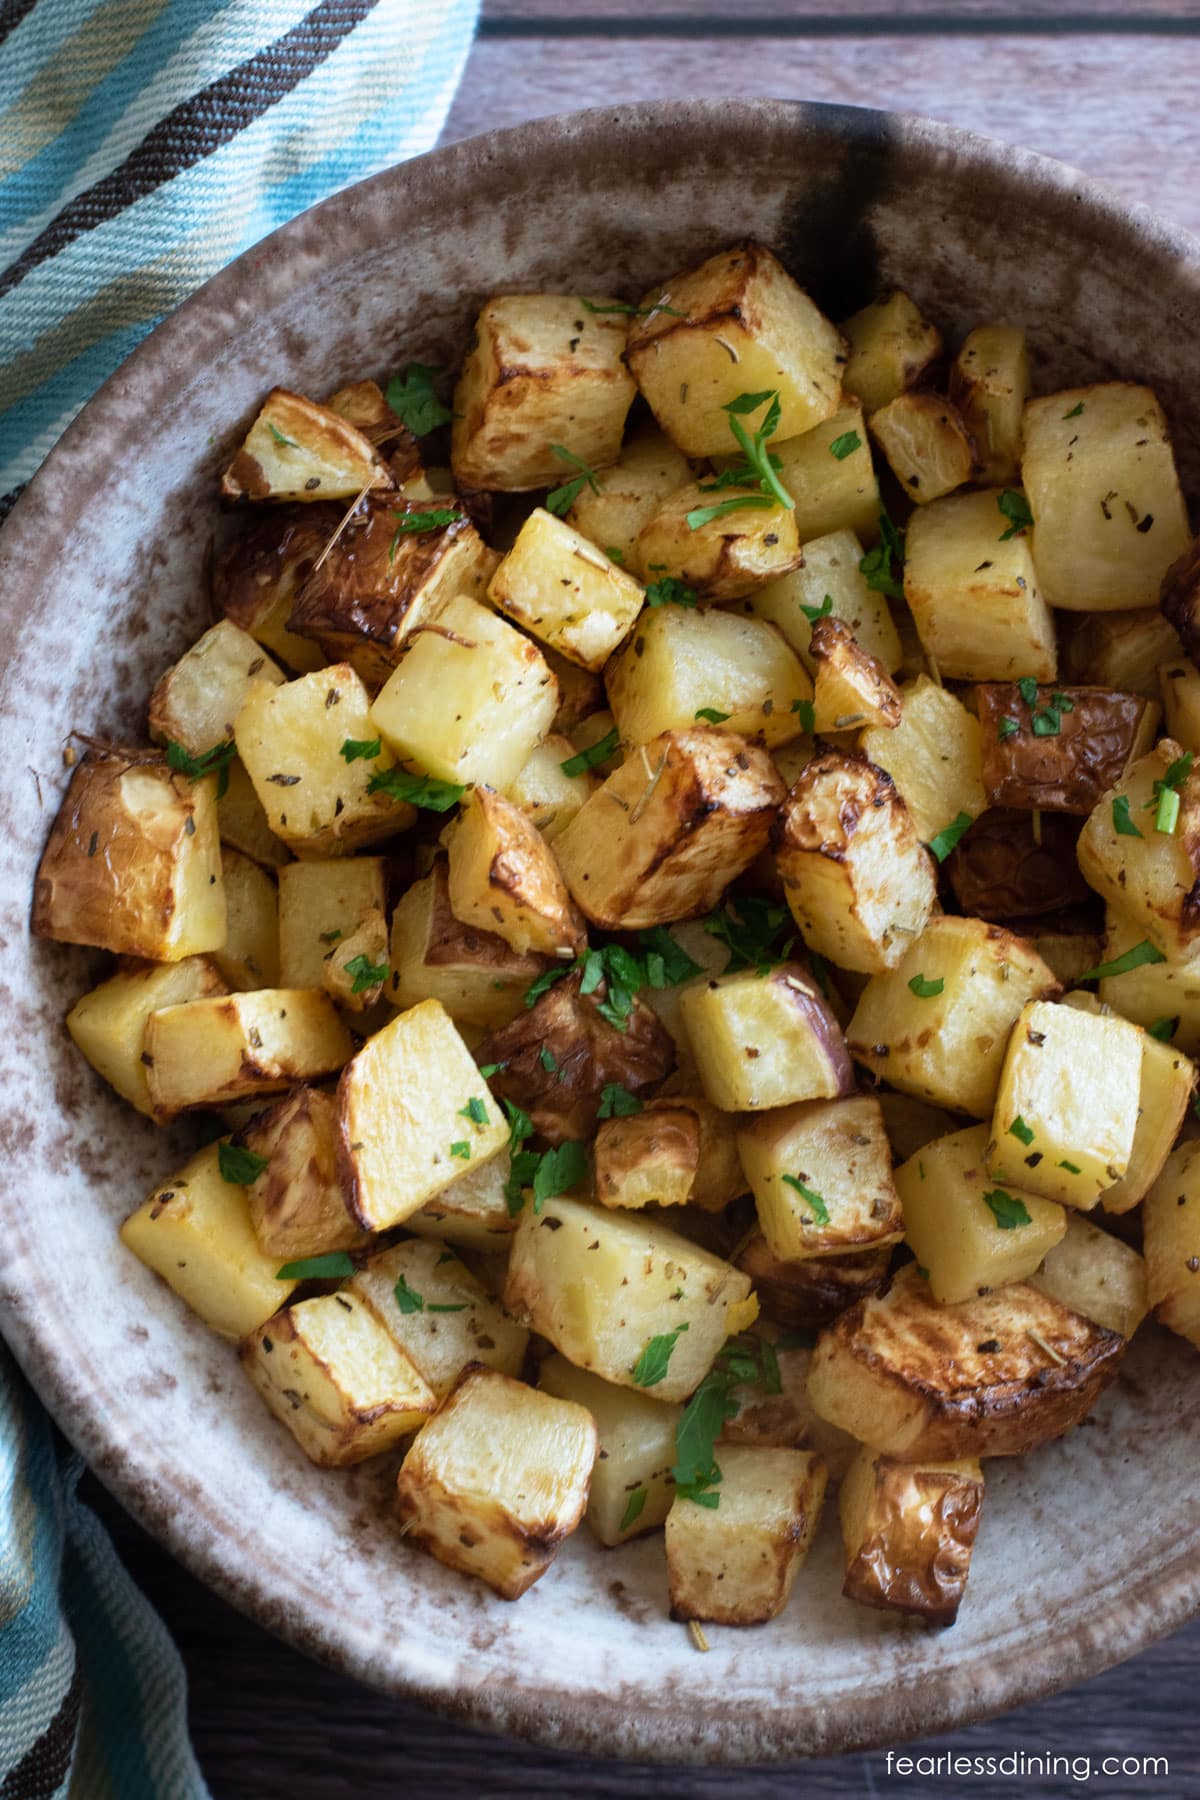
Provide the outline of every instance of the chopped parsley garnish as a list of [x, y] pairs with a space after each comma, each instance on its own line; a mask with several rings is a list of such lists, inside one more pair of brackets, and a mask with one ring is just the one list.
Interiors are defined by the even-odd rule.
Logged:
[[1160, 1018], [1147, 1028], [1148, 1035], [1161, 1042], [1172, 1042], [1180, 1023], [1180, 1016]]
[[1034, 521], [1026, 497], [1017, 490], [1004, 489], [996, 500], [1000, 512], [1009, 522], [1009, 528], [1000, 535], [999, 542], [1005, 542], [1033, 525]]
[[268, 429], [275, 442], [280, 446], [300, 449], [298, 443], [279, 430], [272, 421], [267, 420]]
[[[455, 1313], [467, 1309], [468, 1302], [454, 1304], [446, 1303], [427, 1303], [422, 1295], [410, 1287], [405, 1275], [401, 1273], [393, 1291], [400, 1313], [407, 1315], [423, 1312], [436, 1313]], [[456, 1260], [452, 1255], [438, 1260], [452, 1262]]]
[[831, 616], [833, 609], [833, 599], [830, 594], [826, 594], [820, 607], [815, 607], [802, 604], [801, 609], [810, 625], [817, 623], [821, 618]]
[[625, 553], [618, 546], [605, 546], [605, 555], [615, 564], [619, 566], [623, 566], [625, 562]]
[[354, 977], [351, 993], [356, 995], [383, 984], [390, 973], [390, 968], [388, 963], [374, 964], [366, 954], [360, 954], [344, 964], [344, 972]]
[[962, 811], [957, 814], [956, 818], [929, 842], [928, 848], [938, 862], [944, 862], [974, 821], [969, 813]]
[[1033, 1222], [1023, 1201], [1002, 1189], [985, 1190], [983, 1197], [999, 1228], [1006, 1231], [1026, 1226]]
[[654, 1336], [646, 1344], [632, 1370], [632, 1379], [635, 1385], [644, 1388], [656, 1386], [666, 1377], [674, 1348], [680, 1335], [689, 1329], [688, 1323], [684, 1322], [669, 1332]]
[[578, 960], [583, 969], [580, 995], [586, 996], [596, 991], [602, 981], [606, 988], [605, 998], [598, 1003], [598, 1012], [619, 1031], [626, 1032], [628, 1019], [633, 1010], [638, 989], [648, 983], [645, 968], [632, 953], [618, 945], [609, 945], [599, 949], [587, 949]]
[[588, 1169], [587, 1145], [578, 1141], [568, 1140], [541, 1155], [532, 1181], [535, 1214], [540, 1214], [545, 1201], [564, 1193], [584, 1179]]
[[[688, 513], [686, 518], [689, 529], [696, 530], [737, 510], [781, 506], [794, 511], [794, 500], [780, 481], [778, 473], [779, 462], [766, 447], [780, 423], [781, 409], [778, 391], [766, 390], [761, 392], [742, 394], [723, 406], [732, 432], [744, 458], [700, 491], [707, 492], [733, 485], [759, 490], [745, 492]], [[765, 406], [766, 410], [758, 428], [752, 433], [742, 421]]]
[[879, 515], [880, 542], [863, 556], [858, 566], [869, 588], [897, 601], [903, 600], [904, 593], [901, 579], [904, 559], [903, 538], [882, 506]]
[[453, 417], [452, 411], [439, 400], [433, 388], [433, 378], [439, 371], [433, 367], [414, 362], [407, 365], [402, 374], [392, 377], [387, 386], [385, 397], [390, 408], [416, 437], [427, 435]]
[[560, 517], [567, 513], [586, 485], [598, 496], [602, 491], [594, 471], [586, 462], [562, 445], [552, 444], [550, 448], [554, 455], [568, 465], [582, 471], [579, 475], [564, 482], [546, 495], [545, 506], [548, 511]]
[[1081, 1174], [1081, 1167], [1065, 1159], [1059, 1162], [1058, 1166], [1075, 1175]]
[[1007, 1131], [1019, 1140], [1023, 1145], [1027, 1146], [1033, 1142], [1035, 1134], [1032, 1128], [1028, 1126], [1021, 1116], [1017, 1114]]
[[598, 1119], [603, 1120], [631, 1116], [641, 1113], [643, 1109], [643, 1102], [620, 1083], [607, 1083], [602, 1088]]
[[540, 1159], [539, 1153], [522, 1148], [524, 1141], [533, 1135], [534, 1127], [529, 1114], [510, 1100], [504, 1099], [502, 1103], [509, 1122], [510, 1171], [504, 1190], [509, 1215], [514, 1218], [524, 1207], [524, 1187], [533, 1181]]
[[462, 518], [463, 514], [456, 508], [437, 508], [433, 509], [394, 512], [392, 516], [397, 521], [395, 536], [411, 535], [442, 528]]
[[1181, 756], [1173, 760], [1160, 780], [1155, 780], [1152, 800], [1147, 803], [1146, 811], [1155, 808], [1155, 831], [1169, 835], [1174, 833], [1178, 820], [1180, 808], [1179, 790], [1190, 775], [1194, 759], [1192, 752], [1184, 752]]
[[543, 1045], [539, 1051], [539, 1061], [544, 1071], [552, 1073], [556, 1071], [558, 1067], [557, 1058], [547, 1045]]
[[340, 747], [340, 754], [348, 764], [358, 760], [375, 760], [382, 754], [382, 739], [376, 738], [372, 740], [363, 740], [345, 739]]
[[344, 1279], [354, 1275], [355, 1265], [349, 1255], [344, 1252], [333, 1252], [289, 1262], [278, 1269], [276, 1276], [277, 1280], [292, 1279], [300, 1280], [313, 1279]]
[[591, 745], [562, 762], [560, 766], [563, 773], [570, 777], [578, 777], [607, 760], [619, 749], [620, 738], [618, 729], [614, 726], [610, 731]]
[[439, 813], [448, 811], [460, 801], [465, 790], [462, 785], [445, 782], [428, 775], [420, 775], [393, 766], [370, 777], [367, 793], [383, 792], [394, 800], [406, 802], [414, 806]]
[[1117, 834], [1141, 838], [1143, 834], [1132, 820], [1130, 812], [1130, 802], [1127, 796], [1119, 795], [1112, 801], [1112, 814], [1113, 828]]
[[1022, 700], [1031, 707], [1036, 703], [1038, 696], [1038, 684], [1036, 679], [1032, 677], [1023, 677], [1018, 680], [1017, 685]]
[[776, 943], [780, 933], [790, 925], [791, 919], [788, 909], [756, 896], [740, 896], [704, 919], [704, 929], [731, 950], [728, 972], [752, 967], [765, 974], [773, 964], [786, 960], [795, 941], [795, 934], [790, 935], [781, 947]]
[[1083, 401], [1080, 401], [1069, 411], [1061, 416], [1063, 420], [1069, 420], [1082, 415], [1085, 409]]
[[508, 1065], [504, 1062], [484, 1064], [479, 1066], [479, 1073], [482, 1078], [489, 1081], [494, 1075], [502, 1071]]
[[468, 1118], [472, 1123], [482, 1126], [488, 1124], [488, 1114], [483, 1100], [476, 1096], [472, 1096], [464, 1108], [458, 1110], [458, 1115]]
[[219, 1173], [224, 1181], [237, 1185], [249, 1185], [257, 1179], [268, 1166], [269, 1159], [243, 1147], [229, 1143], [221, 1143], [218, 1150], [218, 1161]]
[[830, 454], [838, 461], [843, 461], [861, 447], [862, 441], [856, 430], [852, 430], [838, 436], [829, 445]]
[[463, 1140], [458, 1140], [450, 1144], [450, 1157], [466, 1160], [470, 1160], [472, 1152], [469, 1141]]
[[679, 318], [687, 318], [687, 314], [672, 308], [660, 301], [648, 306], [637, 306], [629, 302], [617, 301], [604, 304], [598, 304], [580, 296], [580, 304], [589, 312], [595, 315], [617, 314], [634, 317], [649, 316], [660, 313]]
[[638, 934], [639, 944], [646, 950], [645, 962], [648, 985], [656, 990], [679, 984], [704, 971], [675, 940], [666, 926], [659, 925], [641, 930]]
[[822, 1196], [808, 1186], [798, 1177], [785, 1172], [781, 1177], [782, 1181], [800, 1194], [812, 1208], [813, 1217], [809, 1222], [826, 1226], [830, 1221], [829, 1211]]
[[665, 576], [648, 585], [645, 590], [645, 603], [652, 608], [667, 605], [676, 605], [686, 608], [695, 608], [699, 605], [697, 592], [686, 583], [674, 576]]
[[998, 741], [1003, 742], [1020, 731], [1020, 725], [1017, 719], [1006, 715], [1001, 718], [997, 731]]
[[718, 725], [728, 720], [733, 715], [708, 707], [698, 709], [694, 716], [698, 720], [703, 720], [714, 725]]
[[753, 509], [768, 509], [777, 503], [770, 497], [757, 492], [730, 497], [720, 502], [690, 511], [686, 515], [686, 522], [690, 530], [697, 530], [738, 510]]
[[552, 986], [569, 973], [573, 966], [564, 963], [558, 966], [551, 966], [536, 977], [525, 992], [524, 1003], [526, 1009], [531, 1009], [542, 995]]
[[815, 727], [815, 710], [813, 702], [809, 700], [799, 699], [793, 701], [791, 710], [798, 716], [802, 731], [811, 734]]
[[[742, 1337], [729, 1340], [685, 1407], [676, 1431], [676, 1463], [671, 1472], [679, 1495], [714, 1510], [719, 1506], [719, 1494], [712, 1491], [723, 1479], [715, 1458], [715, 1446], [727, 1422], [736, 1416], [740, 1406], [732, 1390], [742, 1386], [758, 1386], [771, 1395], [783, 1392], [775, 1350], [764, 1339]], [[788, 1348], [781, 1337], [778, 1348]]]
[[224, 798], [228, 788], [230, 765], [236, 757], [236, 744], [231, 740], [223, 740], [198, 756], [192, 756], [181, 744], [169, 739], [165, 748], [169, 769], [183, 774], [194, 782], [214, 773], [218, 775], [217, 798]]
[[636, 1487], [630, 1492], [619, 1528], [621, 1532], [628, 1531], [637, 1521], [641, 1516], [644, 1510], [648, 1492], [645, 1487]]
[[1167, 960], [1163, 952], [1148, 940], [1143, 940], [1115, 959], [1098, 965], [1079, 976], [1078, 980], [1082, 981], [1115, 977], [1144, 966], [1161, 963]]
[[908, 985], [909, 989], [916, 997], [924, 999], [939, 996], [944, 991], [944, 978], [926, 979], [923, 974], [918, 974], [909, 980]]

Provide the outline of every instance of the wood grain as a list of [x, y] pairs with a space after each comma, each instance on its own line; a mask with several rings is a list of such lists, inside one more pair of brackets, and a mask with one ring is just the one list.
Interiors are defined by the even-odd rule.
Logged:
[[662, 97], [786, 97], [884, 107], [938, 118], [1057, 157], [1100, 179], [1124, 200], [1146, 202], [1173, 221], [1200, 234], [1200, 191], [1193, 174], [1195, 96], [1200, 88], [1200, 39], [987, 37], [954, 40], [896, 35], [825, 42], [801, 39], [622, 38], [617, 27], [611, 37], [546, 41], [487, 39], [476, 43], [444, 134], [444, 142], [543, 115], [593, 105]]

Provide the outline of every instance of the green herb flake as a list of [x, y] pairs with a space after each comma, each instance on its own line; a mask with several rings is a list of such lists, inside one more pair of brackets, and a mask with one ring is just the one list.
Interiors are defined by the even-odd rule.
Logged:
[[880, 542], [863, 556], [858, 566], [869, 588], [897, 601], [905, 599], [902, 581], [904, 554], [903, 538], [885, 509], [881, 508], [879, 515]]
[[680, 579], [670, 576], [665, 576], [648, 585], [645, 590], [645, 603], [652, 608], [668, 605], [676, 605], [684, 608], [693, 609], [698, 607], [699, 601], [696, 591]]
[[299, 444], [279, 430], [272, 421], [268, 420], [267, 423], [269, 432], [276, 443], [280, 446], [299, 449]]
[[771, 497], [760, 493], [747, 493], [742, 495], [736, 495], [706, 507], [694, 509], [686, 514], [686, 522], [690, 530], [695, 531], [736, 511], [748, 509], [768, 509], [777, 504]]
[[425, 1310], [432, 1314], [446, 1314], [457, 1313], [467, 1309], [469, 1302], [461, 1303], [427, 1303]]
[[474, 1124], [481, 1126], [488, 1124], [488, 1116], [485, 1104], [482, 1099], [473, 1095], [468, 1101], [465, 1107], [458, 1110], [458, 1116], [466, 1117]]
[[660, 925], [641, 930], [638, 935], [639, 944], [646, 950], [647, 985], [655, 989], [678, 985], [704, 972], [701, 968], [675, 940], [667, 927]]
[[1035, 1135], [1033, 1129], [1028, 1126], [1021, 1116], [1017, 1115], [1008, 1128], [1009, 1134], [1017, 1138], [1023, 1145], [1027, 1146], [1033, 1142]]
[[552, 444], [550, 448], [553, 454], [566, 464], [581, 471], [579, 475], [565, 482], [547, 493], [544, 504], [547, 510], [561, 518], [567, 513], [585, 486], [590, 487], [593, 493], [599, 495], [602, 491], [595, 473], [586, 462], [562, 445]]
[[354, 977], [351, 993], [356, 995], [382, 985], [387, 979], [390, 972], [389, 963], [374, 964], [366, 954], [360, 954], [344, 964], [344, 972]]
[[944, 862], [973, 822], [972, 815], [962, 810], [956, 818], [929, 842], [928, 847], [931, 853], [939, 863]]
[[598, 1118], [602, 1120], [632, 1116], [643, 1112], [643, 1102], [620, 1083], [608, 1083], [602, 1087]]
[[1003, 716], [999, 723], [997, 731], [998, 741], [1003, 742], [1020, 731], [1020, 725], [1018, 720], [1010, 716]]
[[1084, 401], [1079, 401], [1071, 410], [1061, 416], [1064, 421], [1081, 416], [1085, 410]]
[[656, 1386], [666, 1377], [675, 1345], [680, 1335], [689, 1329], [688, 1323], [684, 1322], [669, 1332], [654, 1336], [646, 1344], [632, 1370], [632, 1380], [637, 1387], [647, 1388]]
[[1180, 1016], [1160, 1018], [1147, 1028], [1148, 1035], [1160, 1042], [1169, 1042], [1174, 1039], [1181, 1021]]
[[923, 974], [918, 974], [909, 980], [908, 985], [910, 991], [917, 997], [922, 999], [936, 997], [942, 994], [944, 987], [944, 978], [926, 979]]
[[1023, 1201], [1000, 1188], [984, 1191], [983, 1200], [992, 1213], [998, 1227], [1006, 1231], [1030, 1225], [1032, 1219]]
[[820, 607], [814, 607], [802, 604], [801, 609], [810, 625], [816, 624], [821, 618], [831, 616], [833, 611], [833, 599], [831, 595], [826, 594]]
[[1009, 521], [1009, 528], [1000, 535], [1000, 542], [1008, 541], [1019, 533], [1033, 526], [1034, 520], [1026, 498], [1021, 492], [1011, 489], [1004, 489], [997, 498], [999, 512]]
[[1021, 697], [1025, 704], [1031, 707], [1035, 705], [1038, 698], [1039, 688], [1036, 679], [1032, 677], [1023, 677], [1018, 680], [1017, 685]]
[[619, 749], [620, 738], [618, 729], [614, 726], [610, 731], [590, 746], [560, 763], [562, 773], [570, 777], [577, 777], [608, 760]]
[[221, 1143], [218, 1150], [218, 1167], [222, 1179], [230, 1184], [246, 1186], [255, 1181], [267, 1168], [269, 1159], [241, 1146], [230, 1143]]
[[799, 699], [793, 701], [791, 709], [798, 717], [803, 732], [812, 734], [815, 728], [815, 710], [813, 702], [809, 700]]
[[423, 1296], [410, 1287], [405, 1276], [402, 1272], [394, 1288], [394, 1296], [401, 1314], [409, 1315], [425, 1311], [425, 1302]]
[[1155, 830], [1159, 833], [1169, 835], [1174, 834], [1178, 821], [1180, 809], [1180, 798], [1178, 792], [1171, 788], [1164, 786], [1159, 796], [1155, 816]]
[[608, 559], [618, 566], [623, 567], [625, 562], [625, 553], [618, 546], [605, 546], [604, 552]]
[[407, 428], [417, 437], [426, 436], [439, 426], [450, 421], [454, 414], [438, 399], [433, 387], [433, 379], [439, 372], [435, 367], [412, 362], [400, 374], [391, 378], [386, 389], [387, 404]]
[[539, 1061], [544, 1071], [552, 1073], [556, 1071], [558, 1066], [556, 1057], [547, 1045], [543, 1045], [539, 1051]]
[[1120, 794], [1112, 800], [1112, 818], [1114, 831], [1119, 835], [1132, 836], [1140, 839], [1143, 835], [1131, 818], [1129, 797]]
[[1124, 974], [1143, 966], [1164, 963], [1167, 959], [1163, 952], [1148, 940], [1142, 940], [1120, 956], [1108, 962], [1098, 965], [1079, 976], [1079, 981], [1110, 978]]
[[1059, 735], [1061, 727], [1061, 717], [1058, 709], [1049, 706], [1033, 713], [1031, 721], [1032, 732], [1035, 737], [1045, 737]]
[[[767, 443], [774, 435], [780, 423], [781, 409], [778, 391], [771, 390], [753, 394], [744, 394], [724, 405], [734, 437], [742, 451], [751, 473], [757, 476], [764, 495], [768, 500], [794, 511], [794, 500], [777, 476], [777, 461], [767, 452]], [[742, 417], [758, 411], [765, 405], [767, 409], [758, 428], [752, 435], [742, 423]]]
[[801, 1179], [785, 1172], [781, 1177], [782, 1181], [800, 1194], [812, 1208], [813, 1217], [809, 1222], [819, 1225], [826, 1225], [830, 1223], [830, 1215], [823, 1197], [818, 1193], [804, 1184]]
[[500, 1062], [479, 1065], [479, 1074], [484, 1080], [489, 1080], [507, 1067], [507, 1062]]
[[394, 540], [407, 535], [414, 535], [443, 528], [461, 519], [464, 515], [456, 508], [436, 508], [421, 510], [409, 510], [402, 512], [393, 512], [392, 516], [396, 521]]
[[358, 760], [375, 760], [382, 754], [382, 744], [379, 738], [369, 740], [345, 739], [340, 747], [340, 754], [348, 764]]
[[794, 933], [781, 946], [778, 942], [780, 934], [791, 926], [791, 916], [787, 909], [761, 897], [739, 896], [720, 910], [712, 913], [704, 921], [704, 930], [728, 948], [731, 954], [727, 973], [751, 967], [764, 974], [775, 964], [786, 960], [795, 941]]
[[522, 1149], [525, 1140], [533, 1135], [534, 1129], [530, 1115], [508, 1099], [503, 1099], [502, 1104], [509, 1121], [509, 1140], [510, 1172], [505, 1182], [504, 1193], [510, 1217], [517, 1217], [524, 1205], [524, 1188], [532, 1182], [540, 1160], [539, 1153]]
[[591, 314], [600, 315], [616, 314], [633, 317], [652, 316], [659, 313], [678, 318], [686, 318], [688, 315], [670, 307], [660, 300], [649, 306], [639, 306], [623, 301], [617, 301], [601, 304], [580, 297], [580, 305]]
[[288, 1262], [277, 1271], [276, 1280], [344, 1279], [354, 1275], [355, 1266], [351, 1258], [344, 1252], [334, 1252]]
[[231, 739], [219, 742], [198, 756], [192, 756], [181, 744], [169, 739], [166, 745], [167, 764], [172, 771], [183, 774], [194, 782], [215, 773], [218, 777], [217, 798], [223, 798], [228, 790], [229, 768], [237, 754], [235, 742]]
[[633, 1489], [629, 1494], [619, 1529], [623, 1533], [631, 1529], [641, 1516], [644, 1510], [648, 1493], [648, 1489], [639, 1486]]
[[374, 774], [368, 782], [368, 794], [383, 792], [394, 800], [406, 802], [418, 808], [441, 813], [448, 811], [460, 801], [465, 790], [463, 786], [442, 781], [428, 775], [418, 775], [397, 766]]
[[564, 1193], [584, 1179], [588, 1170], [588, 1158], [585, 1143], [569, 1140], [542, 1154], [532, 1180], [535, 1213], [540, 1213], [545, 1201]]
[[[739, 1405], [734, 1388], [757, 1385], [768, 1392], [780, 1393], [782, 1388], [775, 1350], [796, 1347], [785, 1341], [786, 1333], [772, 1350], [763, 1340], [749, 1335], [729, 1340], [683, 1410], [676, 1432], [676, 1463], [671, 1472], [678, 1495], [715, 1510], [720, 1496], [712, 1491], [723, 1479], [715, 1458], [715, 1446], [727, 1422], [738, 1414]], [[807, 1333], [794, 1334], [806, 1348], [812, 1345]]]
[[470, 1160], [472, 1155], [470, 1143], [465, 1140], [458, 1140], [450, 1144], [450, 1157], [465, 1160]]
[[733, 715], [708, 707], [697, 710], [694, 716], [697, 720], [703, 720], [714, 725], [718, 725], [728, 720]]
[[862, 447], [862, 441], [856, 430], [852, 430], [836, 437], [829, 446], [830, 454], [839, 462], [844, 460], [857, 450]]
[[1060, 1161], [1057, 1166], [1065, 1170], [1074, 1175], [1078, 1175], [1082, 1172], [1080, 1166], [1064, 1159]]

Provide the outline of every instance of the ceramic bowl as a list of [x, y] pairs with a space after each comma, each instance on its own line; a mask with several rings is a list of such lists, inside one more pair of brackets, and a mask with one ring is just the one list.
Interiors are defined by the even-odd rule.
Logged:
[[1113, 201], [1062, 166], [942, 126], [832, 106], [732, 102], [649, 104], [548, 120], [440, 150], [349, 190], [293, 222], [214, 279], [151, 337], [81, 414], [24, 495], [0, 538], [0, 878], [7, 1027], [0, 1049], [0, 1297], [5, 1335], [61, 1427], [123, 1503], [194, 1571], [277, 1633], [369, 1682], [484, 1726], [612, 1756], [741, 1761], [835, 1752], [947, 1728], [1084, 1678], [1184, 1621], [1200, 1600], [1199, 1425], [1194, 1352], [1151, 1332], [1084, 1428], [1036, 1455], [990, 1464], [984, 1520], [960, 1622], [945, 1632], [911, 1629], [843, 1601], [834, 1508], [782, 1619], [760, 1630], [711, 1630], [707, 1656], [668, 1617], [661, 1538], [603, 1551], [580, 1530], [539, 1585], [513, 1606], [404, 1546], [389, 1516], [394, 1459], [335, 1475], [316, 1471], [252, 1393], [232, 1354], [117, 1244], [116, 1223], [172, 1165], [179, 1149], [120, 1104], [72, 1050], [61, 1020], [91, 975], [89, 954], [28, 938], [33, 872], [65, 779], [62, 750], [69, 729], [138, 736], [151, 683], [207, 623], [205, 565], [218, 473], [269, 385], [322, 393], [355, 376], [458, 357], [479, 303], [494, 290], [540, 289], [629, 294], [746, 234], [769, 242], [835, 318], [894, 282], [910, 288], [950, 334], [987, 319], [1026, 324], [1040, 388], [1120, 374], [1152, 383], [1167, 406], [1188, 490], [1200, 488], [1200, 245]]

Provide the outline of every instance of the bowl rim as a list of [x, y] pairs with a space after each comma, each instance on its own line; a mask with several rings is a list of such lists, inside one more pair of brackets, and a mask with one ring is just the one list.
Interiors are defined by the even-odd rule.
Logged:
[[[860, 144], [886, 142], [934, 160], [945, 156], [1057, 196], [1142, 249], [1189, 267], [1200, 280], [1200, 242], [1139, 203], [1122, 203], [1091, 178], [1054, 159], [917, 115], [798, 100], [648, 100], [549, 116], [440, 147], [346, 188], [282, 226], [217, 273], [153, 330], [83, 408], [25, 488], [0, 530], [0, 594], [21, 594], [21, 567], [38, 565], [45, 517], [84, 509], [102, 474], [87, 453], [93, 434], [125, 412], [134, 393], [147, 405], [168, 391], [176, 371], [223, 344], [238, 321], [278, 307], [322, 269], [301, 238], [321, 216], [326, 257], [370, 244], [381, 193], [447, 207], [485, 165], [489, 179], [582, 141], [611, 156], [614, 136], [633, 147], [661, 130], [752, 125], [760, 131], [840, 135]], [[556, 1688], [544, 1669], [517, 1675], [500, 1690], [443, 1682], [423, 1663], [419, 1644], [397, 1643], [396, 1668], [386, 1678], [361, 1644], [337, 1631], [337, 1614], [299, 1581], [282, 1597], [268, 1568], [238, 1541], [215, 1535], [199, 1499], [170, 1466], [146, 1461], [147, 1438], [108, 1430], [95, 1417], [53, 1329], [53, 1299], [33, 1285], [23, 1303], [5, 1307], [3, 1336], [61, 1430], [120, 1503], [190, 1571], [234, 1606], [295, 1647], [379, 1690], [415, 1700], [447, 1718], [555, 1748], [626, 1760], [689, 1762], [689, 1720], [670, 1702]], [[1016, 1643], [993, 1662], [986, 1685], [966, 1684], [953, 1665], [922, 1681], [919, 1702], [903, 1689], [831, 1712], [826, 1702], [798, 1697], [753, 1719], [715, 1694], [710, 1707], [728, 1728], [712, 1761], [748, 1763], [867, 1750], [967, 1725], [1087, 1679], [1182, 1625], [1200, 1609], [1199, 1527], [1167, 1547], [1160, 1569], [1122, 1587], [1119, 1607], [1062, 1636]], [[0, 1245], [0, 1267], [28, 1276], [27, 1244]], [[10, 601], [0, 617], [0, 656], [20, 622]]]

